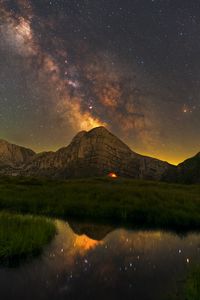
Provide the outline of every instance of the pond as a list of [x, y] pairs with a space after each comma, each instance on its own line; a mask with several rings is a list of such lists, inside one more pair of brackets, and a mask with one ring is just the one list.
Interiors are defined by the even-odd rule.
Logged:
[[40, 257], [35, 259], [30, 262], [22, 263], [19, 267], [13, 268], [0, 267], [0, 298], [4, 300], [21, 299], [33, 300], [66, 299], [120, 299], [155, 300], [170, 299], [169, 295], [176, 292], [177, 288], [181, 283], [185, 276], [190, 266], [200, 261], [200, 234], [192, 233], [185, 236], [179, 236], [173, 233], [158, 231], [137, 231], [120, 228], [116, 229], [109, 225], [98, 225], [87, 223], [56, 221], [58, 233], [52, 243], [48, 246]]

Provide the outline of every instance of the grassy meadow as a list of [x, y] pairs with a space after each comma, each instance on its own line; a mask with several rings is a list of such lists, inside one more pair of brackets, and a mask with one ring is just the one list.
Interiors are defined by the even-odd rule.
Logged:
[[46, 218], [42, 217], [37, 217], [28, 215], [26, 216], [19, 215], [2, 212], [0, 215], [0, 263], [4, 264], [8, 264], [17, 263], [18, 260], [25, 259], [32, 257], [38, 254], [42, 251], [44, 245], [50, 242], [54, 235], [56, 231], [55, 224], [51, 221]]
[[0, 178], [0, 210], [5, 210], [17, 213], [39, 215], [64, 218], [66, 217], [89, 218], [96, 221], [100, 220], [112, 222], [127, 223], [134, 226], [156, 228], [181, 230], [200, 229], [200, 185], [184, 185], [145, 181], [121, 179], [114, 179], [102, 178], [78, 180], [54, 181], [42, 179], [24, 178]]

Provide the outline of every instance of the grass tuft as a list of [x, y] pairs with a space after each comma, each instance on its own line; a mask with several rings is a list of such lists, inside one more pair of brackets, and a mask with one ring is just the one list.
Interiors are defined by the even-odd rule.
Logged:
[[39, 254], [47, 243], [50, 242], [54, 235], [56, 230], [53, 222], [43, 217], [39, 217], [16, 215], [2, 212], [0, 215], [0, 264], [9, 264], [16, 263], [20, 260], [29, 258]]

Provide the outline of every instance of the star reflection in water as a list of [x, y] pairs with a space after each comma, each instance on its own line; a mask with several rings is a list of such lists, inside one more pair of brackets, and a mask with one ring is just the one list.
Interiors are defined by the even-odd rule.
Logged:
[[34, 260], [15, 269], [0, 269], [0, 281], [1, 297], [4, 299], [54, 299], [121, 299], [162, 300], [168, 294], [176, 291], [178, 282], [183, 279], [190, 265], [198, 261], [200, 257], [200, 236], [197, 234], [190, 234], [183, 237], [170, 233], [158, 231], [140, 231], [128, 230], [123, 228], [115, 229], [111, 226], [86, 223], [56, 221], [58, 233], [55, 239], [40, 258]]

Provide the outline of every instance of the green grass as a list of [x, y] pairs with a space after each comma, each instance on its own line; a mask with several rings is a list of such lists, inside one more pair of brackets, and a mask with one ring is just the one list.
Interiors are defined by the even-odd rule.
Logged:
[[200, 266], [195, 266], [190, 272], [186, 280], [184, 292], [185, 292], [185, 300], [199, 300], [200, 298]]
[[51, 241], [55, 233], [55, 226], [53, 222], [43, 217], [39, 217], [16, 215], [11, 214], [2, 212], [4, 213], [0, 213], [0, 264], [9, 264], [16, 263], [20, 260], [29, 258], [34, 256], [40, 253], [43, 248], [47, 243]]
[[200, 265], [196, 265], [189, 268], [188, 272], [185, 279], [184, 280], [181, 284], [182, 285], [179, 284], [176, 294], [168, 296], [167, 299], [170, 300], [199, 300], [200, 298]]
[[90, 218], [96, 220], [102, 220], [126, 223], [137, 226], [156, 228], [181, 230], [200, 229], [200, 185], [184, 185], [132, 180], [118, 179], [117, 180], [102, 178], [78, 180], [58, 181], [53, 181], [41, 179], [23, 178], [0, 178], [0, 210], [6, 210], [21, 213], [30, 213], [62, 218], [69, 217]]

